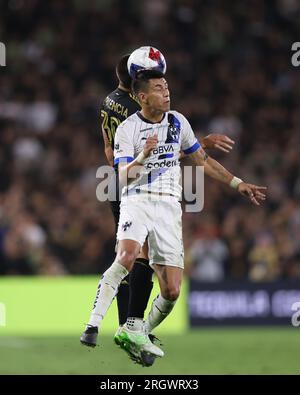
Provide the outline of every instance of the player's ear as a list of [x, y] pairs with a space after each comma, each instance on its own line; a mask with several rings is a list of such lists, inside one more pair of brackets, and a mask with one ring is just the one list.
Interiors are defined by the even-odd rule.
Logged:
[[147, 105], [147, 94], [143, 92], [140, 92], [138, 95], [138, 96], [140, 103], [146, 103]]

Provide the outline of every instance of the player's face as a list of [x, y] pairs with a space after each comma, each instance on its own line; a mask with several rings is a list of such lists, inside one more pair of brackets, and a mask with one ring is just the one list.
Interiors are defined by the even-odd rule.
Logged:
[[146, 97], [148, 106], [149, 106], [155, 110], [159, 111], [166, 112], [170, 110], [170, 94], [167, 82], [163, 77], [159, 79], [153, 79], [149, 80], [147, 93]]

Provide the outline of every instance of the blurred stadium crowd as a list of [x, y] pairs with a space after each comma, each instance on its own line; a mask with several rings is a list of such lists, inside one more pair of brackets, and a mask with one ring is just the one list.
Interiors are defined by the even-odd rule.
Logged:
[[100, 106], [104, 96], [116, 87], [114, 67], [119, 57], [142, 45], [154, 45], [164, 53], [168, 65], [167, 76], [171, 92], [172, 108], [184, 113], [198, 134], [224, 133], [235, 140], [235, 146], [231, 154], [209, 152], [236, 175], [250, 182], [268, 186], [268, 201], [258, 209], [228, 188], [208, 179], [205, 184], [205, 205], [202, 213], [184, 213], [184, 233], [187, 275], [205, 281], [219, 281], [226, 278], [260, 281], [300, 277], [300, 70], [291, 66], [291, 44], [300, 40], [300, 3], [296, 0], [258, 0], [240, 1], [194, 0], [88, 1], [79, 0], [69, 1], [9, 0], [0, 4], [0, 40], [7, 46], [7, 66], [0, 68], [0, 274], [28, 274], [55, 275], [103, 272], [114, 259], [114, 224], [108, 203], [99, 203], [96, 198], [96, 169], [105, 162], [100, 127]]

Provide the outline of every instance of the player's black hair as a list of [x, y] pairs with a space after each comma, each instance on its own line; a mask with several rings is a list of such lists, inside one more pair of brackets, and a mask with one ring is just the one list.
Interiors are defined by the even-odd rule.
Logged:
[[132, 92], [136, 95], [147, 87], [148, 83], [150, 79], [157, 79], [164, 78], [165, 74], [160, 71], [156, 70], [141, 70], [136, 73], [135, 77], [132, 82], [131, 87]]
[[131, 88], [132, 79], [131, 78], [128, 72], [127, 66], [127, 62], [130, 55], [124, 55], [120, 60], [117, 65], [116, 68], [116, 74], [119, 80], [126, 89], [130, 90]]

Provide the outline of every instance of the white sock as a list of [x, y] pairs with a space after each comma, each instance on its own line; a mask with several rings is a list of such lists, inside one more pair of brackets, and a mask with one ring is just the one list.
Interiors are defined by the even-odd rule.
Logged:
[[128, 317], [126, 322], [126, 326], [129, 330], [136, 331], [142, 331], [143, 327], [143, 319], [134, 317]]
[[118, 291], [118, 288], [123, 278], [127, 276], [128, 272], [126, 268], [122, 265], [115, 261], [106, 271], [101, 278], [98, 287], [98, 289], [90, 319], [88, 325], [91, 326], [96, 326], [98, 327], [103, 318], [112, 302]]
[[147, 318], [145, 322], [145, 329], [148, 334], [163, 321], [168, 315], [172, 310], [176, 302], [177, 301], [172, 301], [165, 299], [160, 295], [158, 295], [154, 300], [152, 304], [151, 309]]

